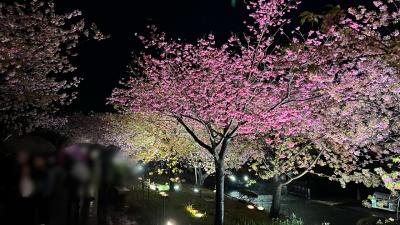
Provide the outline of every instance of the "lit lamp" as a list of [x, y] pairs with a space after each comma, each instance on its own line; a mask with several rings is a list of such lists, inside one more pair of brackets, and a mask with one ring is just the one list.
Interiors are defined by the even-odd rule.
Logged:
[[199, 193], [200, 190], [198, 188], [194, 188], [194, 192], [197, 193]]
[[261, 211], [265, 210], [263, 209], [265, 208], [261, 206], [257, 206], [257, 209]]
[[[159, 193], [162, 197], [163, 213], [163, 218], [165, 218], [165, 200], [167, 199], [168, 195], [166, 192], [161, 192]], [[167, 222], [167, 225], [174, 225], [174, 223], [172, 223], [169, 219]]]
[[168, 197], [168, 193], [164, 192], [160, 192], [159, 194], [163, 197]]
[[205, 216], [205, 215], [206, 214], [202, 213], [199, 212], [193, 215], [197, 218], [201, 218]]
[[253, 210], [251, 209], [255, 209], [254, 205], [249, 204], [248, 206], [247, 204], [247, 208]]
[[174, 187], [173, 187], [175, 191], [179, 191], [180, 189], [180, 185], [178, 184], [174, 184]]
[[234, 175], [230, 175], [229, 177], [230, 181], [235, 182], [236, 182], [236, 177]]
[[245, 182], [246, 180], [246, 183], [249, 179], [249, 178], [246, 174], [243, 178]]

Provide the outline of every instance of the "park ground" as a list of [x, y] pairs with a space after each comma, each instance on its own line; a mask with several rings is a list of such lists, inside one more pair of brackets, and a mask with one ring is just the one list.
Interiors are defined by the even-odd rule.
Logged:
[[[213, 225], [214, 209], [214, 192], [208, 189], [199, 189], [199, 192], [194, 192], [194, 186], [190, 185], [181, 185], [179, 191], [168, 192], [168, 197], [162, 197], [157, 191], [147, 191], [143, 193], [139, 191], [133, 192], [127, 198], [128, 205], [126, 205], [132, 213], [141, 216], [136, 218], [141, 225], [150, 225], [165, 224], [169, 221], [173, 222], [174, 225]], [[257, 222], [256, 224], [265, 225], [271, 224], [271, 220], [265, 210], [251, 209], [247, 207], [248, 203], [226, 196], [225, 201], [225, 218], [226, 224], [241, 224], [245, 221], [250, 223]], [[205, 214], [205, 216], [201, 218], [194, 217], [186, 209], [189, 205], [200, 212]]]
[[[168, 197], [161, 197], [160, 191], [156, 191], [147, 189], [144, 191], [140, 189], [130, 191], [126, 194], [120, 196], [119, 204], [112, 214], [110, 221], [112, 225], [165, 225], [169, 221], [175, 225], [212, 225], [214, 213], [214, 194], [212, 190], [206, 189], [200, 189], [200, 192], [195, 193], [193, 185], [185, 184], [180, 187], [179, 191], [167, 192]], [[359, 224], [360, 221], [375, 217], [388, 218], [397, 216], [393, 213], [379, 210], [365, 208], [355, 201], [350, 199], [318, 199], [306, 200], [303, 198], [290, 195], [284, 195], [282, 200], [282, 211], [285, 215], [289, 216], [293, 214], [302, 219], [306, 225], [319, 225], [323, 224], [336, 225], [352, 225]], [[229, 196], [233, 194], [228, 192], [225, 201], [225, 220], [227, 225], [241, 225], [245, 224], [264, 225], [271, 225], [272, 221], [269, 217], [268, 212], [271, 202], [271, 195], [261, 195], [256, 199], [253, 200], [254, 205], [263, 206], [266, 210], [262, 211], [247, 208], [248, 203]], [[198, 218], [190, 214], [186, 209], [187, 206], [191, 206], [199, 212], [205, 214], [203, 218]]]

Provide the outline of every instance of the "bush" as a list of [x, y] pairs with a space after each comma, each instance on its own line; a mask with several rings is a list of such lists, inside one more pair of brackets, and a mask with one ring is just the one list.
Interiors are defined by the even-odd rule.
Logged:
[[272, 225], [269, 222], [257, 221], [245, 219], [241, 219], [241, 220], [236, 221], [231, 225]]
[[294, 215], [291, 216], [291, 217], [284, 219], [277, 219], [273, 220], [272, 225], [304, 225], [303, 221], [299, 218], [298, 218]]
[[243, 219], [235, 221], [232, 225], [300, 225], [304, 225], [303, 221], [299, 218], [298, 218], [294, 215], [291, 216], [291, 217], [283, 219], [274, 219], [272, 222], [272, 224], [270, 222], [266, 221], [256, 221], [247, 219]]

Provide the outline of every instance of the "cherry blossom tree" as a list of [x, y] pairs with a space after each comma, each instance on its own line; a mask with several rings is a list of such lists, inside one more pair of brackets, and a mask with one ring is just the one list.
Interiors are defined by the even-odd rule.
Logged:
[[[123, 115], [115, 114], [102, 115], [102, 121], [106, 121], [107, 125], [103, 126], [108, 140], [104, 138], [99, 138], [105, 141], [112, 141], [109, 137], [114, 136], [118, 137], [120, 144], [114, 143], [116, 145], [127, 146], [122, 149], [130, 158], [148, 163], [153, 162], [163, 162], [168, 167], [162, 172], [172, 176], [176, 172], [180, 171], [183, 167], [191, 169], [195, 167], [195, 175], [198, 179], [198, 185], [202, 186], [206, 178], [210, 175], [215, 173], [213, 158], [203, 150], [177, 121], [156, 113], [128, 113]], [[236, 169], [241, 165], [248, 161], [251, 155], [247, 145], [242, 144], [237, 141], [232, 144], [235, 149], [227, 154], [226, 159], [225, 173], [229, 173], [231, 170]], [[205, 134], [198, 133], [198, 135], [204, 136]]]
[[[173, 181], [175, 181], [176, 174], [183, 172], [183, 166], [190, 166], [190, 161], [186, 161], [189, 152], [197, 152], [200, 147], [175, 121], [170, 118], [155, 113], [151, 114], [131, 113], [126, 115], [126, 119], [120, 122], [127, 124], [131, 127], [129, 129], [134, 131], [135, 134], [124, 141], [130, 145], [128, 153], [132, 159], [143, 161], [145, 163], [156, 163], [160, 166], [157, 170], [159, 175], [165, 175], [169, 177], [170, 191], [174, 190], [173, 185]], [[117, 134], [120, 126], [115, 126]]]
[[[213, 158], [210, 154], [206, 152], [202, 149], [197, 149], [197, 151], [188, 152], [185, 155], [184, 162], [187, 162], [187, 164], [195, 169], [195, 174], [197, 181], [196, 185], [203, 186], [206, 179], [211, 175], [215, 175], [215, 164]], [[249, 160], [252, 160], [252, 156], [256, 153], [255, 149], [251, 148], [247, 142], [242, 143], [241, 139], [237, 139], [231, 143], [231, 147], [235, 151], [228, 151], [225, 157], [225, 175], [230, 174], [234, 171], [240, 169], [242, 165], [243, 165], [249, 162]]]
[[64, 124], [65, 118], [57, 117], [57, 112], [64, 106], [69, 104], [77, 96], [73, 88], [79, 84], [79, 78], [67, 75], [76, 69], [70, 62], [70, 58], [76, 54], [76, 47], [83, 37], [101, 39], [105, 37], [94, 26], [88, 27], [82, 18], [80, 11], [75, 11], [65, 14], [56, 14], [52, 1], [40, 1], [36, 0], [29, 3], [23, 4], [16, 3], [9, 5], [3, 3], [0, 7], [0, 18], [1, 22], [0, 33], [0, 121], [3, 137], [29, 132], [38, 127], [48, 128]]
[[87, 143], [98, 144], [106, 146], [112, 145], [117, 146], [121, 149], [122, 154], [128, 157], [135, 153], [135, 149], [130, 140], [137, 135], [138, 130], [132, 130], [132, 124], [137, 122], [130, 117], [129, 118], [125, 115], [113, 113], [99, 113], [85, 114], [78, 113], [67, 116], [65, 125], [59, 129], [60, 134], [66, 137], [66, 144], [72, 144]]
[[[259, 154], [264, 170], [262, 176], [268, 178], [275, 176], [276, 181], [283, 174], [288, 180], [275, 186], [275, 192], [271, 212], [272, 216], [279, 214], [279, 187], [308, 173], [314, 173], [342, 183], [343, 187], [349, 181], [361, 182], [369, 186], [376, 186], [381, 184], [380, 174], [388, 187], [397, 187], [396, 179], [397, 173], [388, 173], [382, 168], [371, 170], [377, 163], [385, 164], [386, 171], [394, 170], [391, 160], [398, 155], [398, 121], [399, 79], [398, 51], [399, 47], [398, 28], [395, 24], [400, 14], [397, 7], [398, 2], [386, 2], [374, 1], [375, 9], [368, 10], [363, 6], [349, 9], [347, 14], [338, 7], [327, 15], [318, 15], [322, 20], [318, 29], [322, 32], [312, 30], [305, 34], [303, 29], [297, 28], [292, 33], [298, 33], [306, 42], [296, 42], [297, 36], [292, 37], [295, 48], [301, 48], [310, 42], [321, 41], [318, 45], [314, 46], [306, 51], [297, 51], [297, 57], [302, 58], [307, 65], [307, 69], [300, 71], [309, 73], [309, 77], [320, 80], [331, 79], [320, 88], [321, 98], [311, 109], [313, 119], [304, 124], [302, 136], [312, 142], [313, 148], [309, 149], [304, 146], [300, 148], [290, 148], [279, 138], [260, 138], [262, 151], [270, 154]], [[327, 166], [332, 169], [330, 174], [320, 174], [313, 169], [317, 166]], [[296, 142], [290, 141], [290, 146], [297, 146]], [[293, 170], [292, 176], [285, 175]], [[285, 155], [278, 154], [284, 149]], [[291, 67], [298, 68], [295, 62]], [[272, 135], [267, 133], [260, 137]], [[317, 35], [317, 40], [312, 36]]]
[[333, 171], [328, 177], [333, 180], [339, 180], [343, 185], [350, 181], [361, 182], [370, 186], [376, 186], [380, 184], [380, 180], [370, 168], [379, 163], [391, 165], [390, 159], [399, 155], [399, 136], [399, 107], [397, 103], [400, 97], [399, 56], [400, 41], [398, 27], [398, 20], [400, 16], [399, 1], [373, 1], [374, 7], [367, 8], [363, 6], [349, 9], [347, 15], [340, 23], [332, 27], [327, 34], [335, 36], [335, 40], [316, 52], [310, 60], [315, 62], [315, 73], [327, 73], [335, 78], [333, 85], [325, 89], [327, 100], [319, 107], [325, 109], [319, 112], [317, 117], [309, 127], [309, 137], [319, 148], [324, 150], [324, 155]]
[[267, 180], [273, 179], [273, 185], [272, 202], [270, 212], [271, 217], [280, 217], [281, 196], [283, 187], [313, 171], [319, 165], [323, 163], [323, 152], [316, 148], [315, 147], [310, 140], [300, 136], [284, 137], [275, 137], [272, 133], [268, 135], [264, 135], [258, 134], [256, 140], [250, 140], [249, 144], [255, 153], [252, 154], [252, 160], [249, 167], [261, 178]]
[[[324, 159], [333, 162], [334, 175], [341, 175], [356, 171], [360, 158], [358, 154], [360, 148], [342, 148], [347, 136], [343, 135], [343, 128], [356, 129], [355, 123], [361, 124], [372, 119], [362, 118], [377, 114], [372, 108], [366, 106], [379, 95], [387, 102], [395, 102], [396, 98], [389, 98], [383, 94], [390, 87], [394, 96], [398, 95], [397, 75], [398, 49], [393, 43], [397, 43], [398, 30], [386, 34], [378, 28], [387, 27], [398, 19], [398, 7], [388, 7], [389, 3], [397, 6], [398, 1], [374, 2], [377, 9], [373, 12], [368, 12], [365, 7], [349, 10], [350, 15], [340, 16], [338, 23], [326, 24], [323, 29], [304, 32], [300, 27], [294, 28], [289, 13], [296, 9], [300, 1], [267, 1], [259, 0], [248, 3], [251, 18], [248, 24], [248, 31], [241, 37], [233, 36], [223, 45], [217, 47], [212, 34], [192, 44], [170, 39], [152, 27], [148, 37], [139, 36], [146, 50], [135, 61], [140, 69], [140, 75], [123, 82], [123, 87], [114, 90], [110, 102], [128, 111], [139, 112], [157, 112], [175, 119], [203, 149], [213, 157], [216, 170], [216, 210], [215, 225], [223, 224], [223, 209], [224, 161], [227, 153], [235, 150], [229, 148], [231, 142], [241, 135], [247, 135], [254, 138], [259, 134], [265, 135], [275, 131], [277, 137], [283, 136], [288, 137], [304, 134], [322, 153]], [[384, 118], [378, 118], [370, 125], [380, 132], [387, 127]], [[370, 92], [366, 88], [372, 88], [378, 92]], [[379, 156], [383, 153], [379, 150], [374, 152]], [[205, 133], [206, 137], [199, 136], [199, 132]], [[358, 104], [352, 104], [356, 99]]]
[[[240, 135], [254, 135], [255, 131], [264, 133], [272, 129], [289, 136], [297, 131], [295, 126], [288, 127], [289, 121], [306, 121], [309, 114], [309, 102], [320, 97], [319, 86], [323, 81], [310, 79], [299, 72], [290, 70], [289, 61], [303, 63], [296, 53], [281, 49], [277, 37], [285, 35], [280, 32], [291, 22], [284, 16], [296, 7], [299, 2], [287, 1], [254, 1], [249, 4], [252, 21], [248, 32], [243, 39], [234, 36], [221, 46], [216, 46], [213, 34], [192, 44], [186, 43], [179, 40], [171, 40], [163, 33], [159, 33], [154, 27], [150, 27], [151, 31], [148, 38], [139, 35], [146, 50], [135, 62], [140, 68], [143, 76], [132, 77], [123, 83], [124, 87], [114, 90], [110, 102], [126, 110], [136, 112], [160, 113], [175, 119], [204, 150], [213, 157], [216, 173], [216, 208], [215, 225], [223, 225], [224, 198], [224, 171], [226, 154], [236, 149], [229, 149], [230, 143]], [[307, 45], [318, 45], [319, 42], [312, 40]], [[201, 137], [198, 133], [205, 133], [207, 138]]]

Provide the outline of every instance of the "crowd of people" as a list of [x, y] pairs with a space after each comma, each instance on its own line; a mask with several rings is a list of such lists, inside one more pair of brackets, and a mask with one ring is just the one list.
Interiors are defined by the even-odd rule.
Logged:
[[82, 225], [89, 224], [90, 214], [98, 225], [107, 225], [107, 216], [113, 200], [113, 187], [118, 181], [113, 165], [113, 158], [118, 154], [118, 149], [113, 146], [104, 146], [89, 144], [73, 144], [54, 151], [32, 151], [29, 147], [25, 148], [21, 147], [12, 151], [3, 151], [1, 163], [1, 191], [0, 211], [1, 221], [8, 225]]

